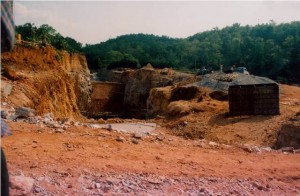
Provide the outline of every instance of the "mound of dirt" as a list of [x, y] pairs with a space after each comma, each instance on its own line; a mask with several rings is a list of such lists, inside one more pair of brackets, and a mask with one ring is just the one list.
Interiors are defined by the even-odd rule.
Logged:
[[90, 76], [85, 57], [78, 54], [72, 54], [62, 51], [58, 51], [50, 46], [42, 47], [35, 46], [17, 45], [12, 52], [4, 53], [1, 60], [5, 71], [1, 80], [4, 80], [12, 86], [12, 92], [1, 100], [7, 102], [14, 106], [25, 106], [35, 109], [38, 115], [51, 112], [57, 117], [62, 117], [83, 118], [79, 110], [85, 110], [86, 107], [90, 98], [91, 86], [89, 76]]
[[150, 92], [149, 97], [147, 101], [147, 112], [148, 116], [153, 117], [157, 115], [166, 115], [170, 117], [183, 116], [191, 113], [192, 112], [196, 112], [203, 111], [202, 105], [198, 103], [205, 99], [211, 99], [206, 95], [211, 91], [205, 88], [192, 86], [167, 86], [169, 87], [153, 88]]
[[[207, 140], [228, 144], [234, 144], [238, 143], [262, 146], [266, 146], [280, 148], [285, 146], [298, 148], [299, 142], [298, 127], [297, 122], [299, 122], [295, 116], [300, 110], [300, 88], [284, 85], [280, 85], [280, 115], [256, 115], [238, 116], [232, 117], [228, 115], [228, 101], [219, 101], [206, 96], [199, 103], [188, 101], [189, 104], [181, 103], [181, 105], [175, 104], [173, 105], [172, 110], [177, 116], [169, 116], [169, 118], [161, 120], [161, 126], [165, 126], [169, 129], [171, 134], [191, 139], [205, 138]], [[195, 106], [202, 110], [198, 112], [193, 112]], [[186, 115], [177, 115], [181, 113]]]
[[170, 117], [178, 117], [186, 115], [191, 113], [198, 112], [202, 112], [206, 109], [201, 106], [203, 105], [196, 102], [194, 102], [179, 100], [181, 101], [175, 101], [170, 103], [167, 108], [167, 116]]

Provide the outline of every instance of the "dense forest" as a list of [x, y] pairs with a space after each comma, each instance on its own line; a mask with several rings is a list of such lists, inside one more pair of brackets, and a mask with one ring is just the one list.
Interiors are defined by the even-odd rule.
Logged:
[[[149, 63], [154, 67], [162, 68], [167, 67], [182, 70], [195, 70], [203, 67], [217, 70], [222, 64], [226, 69], [233, 65], [246, 67], [251, 74], [269, 77], [282, 82], [300, 83], [300, 22], [296, 22], [277, 24], [272, 21], [267, 24], [259, 24], [255, 26], [242, 26], [239, 24], [234, 24], [223, 29], [215, 28], [209, 31], [199, 33], [184, 39], [176, 39], [165, 36], [161, 36], [138, 34], [123, 35], [98, 44], [82, 46], [72, 38], [64, 38], [51, 27], [46, 25], [36, 29], [36, 33], [42, 27], [51, 33], [46, 36], [50, 43], [58, 48], [73, 51], [79, 51], [85, 53], [90, 69], [97, 70], [104, 68], [110, 69], [120, 67], [129, 67], [134, 68], [143, 66]], [[25, 25], [17, 27], [17, 32], [21, 33], [24, 38], [22, 31]], [[42, 39], [41, 34], [35, 33], [35, 39]], [[32, 35], [27, 38], [33, 39]]]

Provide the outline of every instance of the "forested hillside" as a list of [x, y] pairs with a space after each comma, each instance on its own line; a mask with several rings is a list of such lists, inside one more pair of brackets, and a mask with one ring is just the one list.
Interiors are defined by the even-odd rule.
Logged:
[[71, 51], [79, 51], [84, 52], [87, 58], [90, 69], [97, 70], [104, 68], [129, 67], [133, 68], [143, 66], [150, 62], [155, 67], [169, 67], [181, 70], [195, 70], [203, 67], [214, 69], [219, 69], [220, 65], [224, 65], [225, 69], [233, 65], [247, 67], [251, 74], [269, 77], [283, 82], [300, 83], [300, 22], [296, 22], [277, 24], [273, 22], [266, 24], [261, 24], [254, 26], [241, 26], [237, 24], [220, 29], [216, 28], [205, 32], [199, 33], [184, 39], [176, 39], [165, 36], [161, 36], [138, 34], [123, 35], [98, 44], [82, 46], [82, 44], [69, 37], [63, 37], [49, 25], [43, 25], [38, 28], [29, 23], [21, 26], [17, 26], [17, 32], [22, 34], [24, 40], [33, 40], [38, 41], [45, 40], [56, 48]]
[[88, 45], [84, 48], [89, 64], [92, 69], [97, 69], [103, 67], [113, 68], [119, 66], [130, 66], [128, 67], [142, 66], [150, 63], [155, 67], [171, 67], [177, 69], [198, 69], [202, 67], [218, 69], [221, 63], [225, 68], [233, 65], [246, 67], [253, 74], [269, 77], [283, 81], [287, 81], [296, 83], [300, 83], [300, 22], [295, 22], [276, 25], [274, 22], [267, 24], [262, 24], [254, 26], [241, 26], [237, 24], [221, 29], [215, 28], [213, 30], [199, 33], [184, 39], [175, 39], [164, 36], [137, 34], [125, 35], [94, 45]]

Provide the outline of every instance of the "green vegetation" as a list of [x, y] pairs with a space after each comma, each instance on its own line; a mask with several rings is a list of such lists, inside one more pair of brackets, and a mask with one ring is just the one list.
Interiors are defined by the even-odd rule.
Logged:
[[23, 40], [25, 41], [46, 43], [50, 44], [54, 47], [60, 50], [66, 50], [70, 52], [82, 52], [82, 44], [78, 42], [72, 38], [68, 37], [64, 37], [57, 32], [54, 28], [46, 24], [41, 25], [40, 27], [36, 27], [33, 23], [27, 23], [23, 25], [16, 26], [16, 34], [21, 34]]
[[216, 28], [212, 30], [196, 34], [184, 39], [176, 39], [164, 36], [160, 36], [140, 34], [123, 35], [98, 44], [83, 46], [71, 38], [64, 38], [51, 27], [47, 25], [43, 25], [37, 28], [32, 24], [28, 23], [22, 26], [17, 26], [17, 32], [21, 33], [24, 40], [41, 40], [45, 39], [56, 48], [71, 51], [80, 51], [84, 52], [87, 58], [90, 69], [94, 70], [109, 69], [120, 67], [127, 67], [136, 68], [150, 63], [157, 68], [161, 68], [168, 67], [181, 70], [192, 70], [199, 69], [203, 67], [218, 70], [221, 64], [227, 69], [233, 65], [237, 66], [247, 67], [251, 74], [269, 77], [283, 82], [300, 83], [300, 22], [296, 22], [276, 24], [272, 21], [267, 24], [261, 24], [254, 26], [241, 26], [237, 24], [220, 29]]
[[295, 83], [300, 83], [300, 22], [285, 23], [276, 25], [274, 22], [267, 24], [261, 24], [254, 26], [241, 26], [237, 24], [221, 29], [215, 28], [213, 30], [200, 33], [184, 39], [175, 39], [164, 36], [161, 37], [152, 35], [138, 34], [125, 35], [94, 45], [87, 45], [84, 49], [90, 68], [96, 70], [104, 67], [109, 68], [113, 65], [118, 64], [121, 66], [123, 61], [131, 62], [131, 66], [143, 66], [150, 62], [155, 67], [169, 67], [182, 70], [194, 70], [203, 67], [214, 69], [219, 69], [221, 63], [227, 70], [231, 65], [247, 67], [251, 74], [269, 77], [276, 80], [287, 81]]

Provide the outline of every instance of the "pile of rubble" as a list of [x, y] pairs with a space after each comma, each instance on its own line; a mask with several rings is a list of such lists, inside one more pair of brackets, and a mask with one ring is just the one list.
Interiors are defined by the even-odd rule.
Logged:
[[2, 106], [4, 106], [5, 107], [1, 109], [1, 118], [7, 120], [5, 121], [26, 122], [32, 124], [39, 124], [42, 128], [46, 126], [50, 128], [53, 128], [55, 133], [61, 133], [71, 126], [79, 126], [83, 125], [82, 123], [68, 119], [70, 118], [55, 119], [52, 113], [47, 113], [41, 116], [37, 115], [35, 110], [31, 108], [27, 107], [19, 107], [15, 108], [11, 106], [9, 106], [6, 102], [2, 102]]
[[[196, 177], [192, 178], [182, 177], [173, 177], [143, 173], [131, 173], [117, 174], [113, 173], [109, 174], [98, 174], [88, 170], [84, 169], [79, 177], [75, 180], [73, 175], [73, 170], [69, 169], [68, 171], [58, 172], [62, 174], [61, 177], [55, 176], [39, 176], [32, 178], [21, 176], [12, 176], [14, 184], [11, 188], [12, 195], [28, 195], [32, 194], [37, 195], [56, 195], [62, 192], [66, 195], [141, 195], [171, 195], [169, 194], [180, 195], [184, 194], [204, 196], [209, 195], [279, 195], [290, 194], [299, 192], [296, 187], [289, 187], [275, 179], [261, 180], [255, 180], [251, 178], [236, 178], [206, 177]], [[47, 187], [42, 186], [45, 182], [50, 185]], [[49, 187], [55, 187], [57, 188], [51, 190]], [[58, 182], [60, 186], [57, 186]]]

